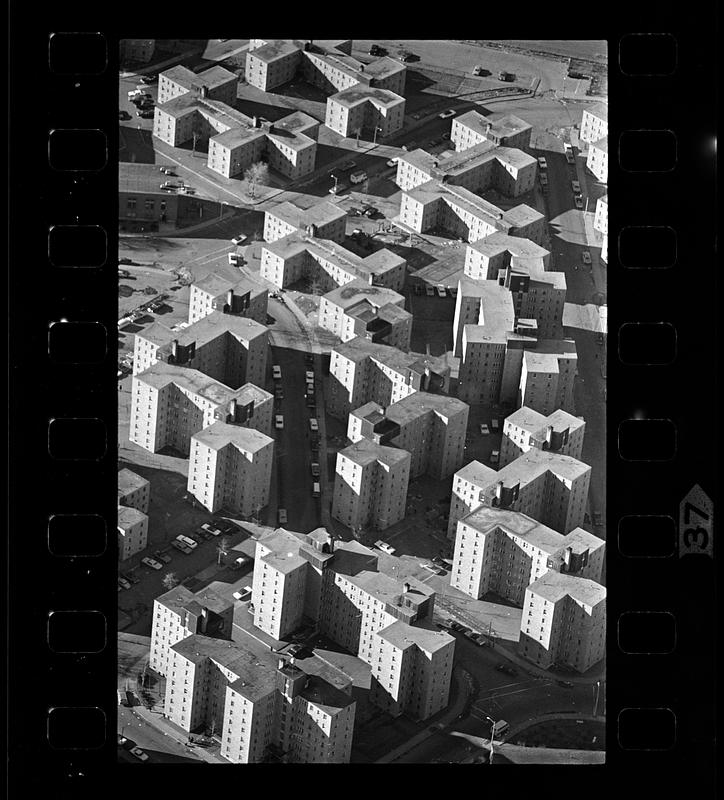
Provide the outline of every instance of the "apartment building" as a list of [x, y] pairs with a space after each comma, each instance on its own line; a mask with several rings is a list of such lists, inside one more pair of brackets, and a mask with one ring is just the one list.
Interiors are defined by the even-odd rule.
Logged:
[[579, 139], [584, 142], [590, 143], [595, 142], [608, 135], [608, 109], [606, 104], [598, 104], [589, 109], [584, 109], [582, 117]]
[[268, 305], [268, 290], [260, 282], [248, 275], [221, 268], [192, 284], [190, 290], [188, 324], [192, 325], [213, 312], [248, 318], [262, 325], [266, 324]]
[[556, 665], [569, 667], [580, 673], [585, 673], [605, 656], [606, 622], [606, 588], [590, 579], [549, 571], [527, 588], [524, 601], [518, 652], [538, 666], [546, 668]]
[[469, 407], [457, 398], [420, 392], [416, 392], [384, 408], [375, 402], [370, 402], [350, 413], [348, 421], [347, 438], [354, 443], [365, 439], [376, 444], [393, 446], [411, 453], [410, 478], [414, 479], [426, 473], [440, 480], [453, 473], [463, 464]]
[[371, 702], [395, 717], [405, 713], [417, 720], [425, 720], [447, 706], [451, 680], [455, 639], [445, 632], [410, 626], [400, 620], [375, 634], [375, 658], [372, 663]]
[[566, 348], [554, 343], [548, 349], [524, 350], [522, 356], [522, 365], [519, 388], [516, 404], [520, 406], [526, 406], [544, 415], [548, 415], [558, 408], [568, 411], [574, 410], [573, 386], [575, 374], [575, 360], [570, 358]]
[[197, 370], [233, 388], [237, 388], [245, 383], [263, 384], [266, 377], [266, 365], [268, 349], [268, 329], [263, 325], [249, 318], [213, 310], [188, 327], [177, 332], [157, 321], [135, 336], [134, 349], [133, 374], [138, 375], [158, 362]]
[[345, 239], [345, 235], [347, 215], [345, 210], [328, 201], [323, 201], [306, 209], [302, 209], [290, 202], [284, 202], [265, 212], [264, 219], [264, 240], [269, 243], [273, 243], [294, 233], [308, 234], [312, 237], [342, 244]]
[[533, 448], [497, 471], [474, 460], [455, 473], [447, 538], [454, 539], [458, 521], [482, 506], [521, 512], [545, 525], [565, 534], [582, 525], [586, 511], [591, 467], [569, 456]]
[[365, 338], [357, 337], [332, 349], [330, 356], [330, 376], [326, 384], [326, 406], [329, 413], [338, 418], [346, 418], [350, 411], [372, 401], [385, 408], [418, 390], [433, 393], [445, 393], [449, 390], [450, 364], [447, 356], [432, 356], [410, 352], [406, 354], [394, 347], [372, 342]]
[[146, 479], [140, 476], [125, 467], [118, 472], [118, 505], [137, 509], [145, 514], [148, 512], [150, 497], [150, 482]]
[[511, 267], [533, 275], [537, 275], [548, 272], [550, 264], [550, 251], [525, 238], [509, 235], [503, 232], [495, 232], [466, 246], [464, 271], [467, 278], [481, 280], [498, 280], [500, 273]]
[[397, 60], [385, 57], [366, 64], [351, 57], [352, 40], [317, 40], [313, 41], [251, 39], [246, 61], [245, 77], [249, 84], [265, 91], [269, 91], [290, 81], [299, 75], [329, 95], [359, 85], [379, 88], [403, 94], [405, 82], [406, 67]]
[[150, 667], [159, 674], [168, 677], [171, 655], [171, 647], [185, 638], [195, 634], [229, 637], [232, 628], [234, 607], [232, 602], [226, 600], [210, 589], [206, 588], [194, 593], [181, 584], [154, 599], [149, 663]]
[[217, 65], [196, 74], [186, 67], [178, 65], [160, 73], [158, 77], [158, 90], [157, 101], [159, 105], [186, 94], [193, 94], [212, 100], [216, 100], [232, 106], [236, 100], [238, 79], [235, 74]]
[[502, 232], [508, 235], [526, 238], [536, 243], [543, 241], [545, 218], [541, 213], [524, 204], [503, 211], [466, 188], [436, 181], [430, 181], [402, 193], [399, 222], [415, 232], [422, 233], [432, 229], [444, 230], [448, 235], [471, 243], [497, 232]]
[[376, 141], [384, 139], [403, 129], [406, 99], [392, 91], [359, 84], [331, 96], [327, 101], [325, 123], [327, 127], [345, 137], [355, 136], [358, 132], [368, 134]]
[[118, 549], [118, 560], [122, 562], [146, 548], [148, 533], [148, 516], [137, 508], [118, 505], [117, 517]]
[[548, 415], [544, 415], [524, 405], [507, 417], [503, 424], [503, 431], [500, 449], [500, 469], [531, 449], [553, 452], [580, 460], [581, 456], [585, 431], [585, 421], [581, 418], [559, 409]]
[[159, 362], [133, 378], [129, 440], [153, 453], [170, 446], [184, 455], [189, 454], [191, 437], [217, 421], [232, 423], [253, 428], [270, 435], [273, 409], [273, 396], [251, 384], [246, 384], [238, 389], [232, 389], [211, 379], [205, 374], [190, 368]]
[[366, 439], [362, 439], [356, 443], [338, 452], [336, 462], [332, 516], [351, 529], [372, 527], [383, 530], [404, 518], [411, 463], [410, 452], [377, 444]]
[[220, 422], [216, 422], [191, 437], [187, 489], [203, 506], [213, 513], [223, 508], [245, 516], [255, 515], [268, 504], [273, 464], [274, 439], [256, 430]]
[[576, 528], [567, 535], [563, 535], [524, 513], [498, 507], [484, 506], [458, 520], [456, 529], [451, 586], [476, 599], [480, 599], [491, 592], [519, 607], [523, 606], [528, 587], [551, 570], [564, 574], [598, 581], [602, 573], [605, 550], [604, 541], [580, 528]]
[[221, 737], [221, 755], [232, 763], [348, 763], [350, 757], [355, 713], [355, 702], [348, 692], [318, 674], [310, 674], [309, 658], [304, 663], [304, 668], [271, 653], [250, 637], [232, 642], [195, 633], [172, 646], [165, 704], [166, 717], [184, 730], [191, 732], [200, 726], [213, 727]]
[[608, 140], [606, 136], [591, 143], [589, 146], [586, 163], [588, 170], [602, 183], [606, 184], [608, 176]]
[[454, 118], [451, 125], [450, 140], [456, 151], [462, 152], [483, 142], [490, 142], [495, 145], [525, 150], [529, 149], [532, 130], [532, 125], [512, 114], [486, 116], [476, 111], [472, 110]]
[[538, 167], [536, 159], [518, 148], [499, 146], [490, 141], [483, 141], [471, 147], [445, 156], [431, 154], [421, 149], [414, 150], [398, 157], [396, 182], [402, 190], [408, 192], [432, 182], [464, 189], [475, 195], [493, 189], [508, 197], [518, 197], [533, 190]]
[[608, 198], [606, 194], [597, 200], [593, 226], [597, 230], [602, 233], [603, 237], [601, 253], [601, 258], [604, 262], [608, 262]]
[[412, 315], [404, 309], [405, 297], [392, 290], [381, 287], [371, 286], [363, 280], [358, 279], [330, 291], [321, 297], [318, 314], [318, 322], [321, 327], [333, 333], [345, 342], [359, 336], [375, 343], [382, 343], [405, 351], [409, 350], [412, 327]]

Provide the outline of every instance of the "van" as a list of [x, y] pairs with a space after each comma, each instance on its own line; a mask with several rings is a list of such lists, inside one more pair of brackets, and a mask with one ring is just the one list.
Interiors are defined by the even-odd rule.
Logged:
[[360, 171], [353, 172], [350, 176], [350, 182], [354, 184], [358, 184], [364, 182], [368, 177], [365, 171], [359, 170]]
[[234, 253], [228, 253], [228, 261], [229, 265], [234, 266], [238, 266], [236, 267], [242, 266], [243, 262], [243, 258], [241, 255]]
[[499, 720], [494, 724], [493, 729], [493, 733], [494, 737], [502, 736], [509, 730], [510, 726], [505, 720]]

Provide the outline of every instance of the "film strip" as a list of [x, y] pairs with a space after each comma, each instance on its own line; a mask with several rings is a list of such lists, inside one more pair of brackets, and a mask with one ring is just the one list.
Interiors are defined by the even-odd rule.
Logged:
[[[679, 768], [695, 774], [699, 789], [713, 786], [714, 743], [715, 591], [713, 500], [716, 493], [716, 406], [713, 347], [717, 319], [715, 258], [713, 86], [713, 31], [686, 26], [676, 10], [659, 7], [632, 12], [628, 20], [603, 25], [609, 46], [611, 181], [609, 307], [608, 416], [608, 613], [607, 762], [596, 781], [612, 789], [625, 776], [627, 788], [667, 789]], [[118, 31], [94, 24], [91, 17], [50, 21], [48, 30], [29, 32], [36, 69], [29, 70], [45, 87], [46, 125], [27, 131], [14, 124], [16, 163], [10, 165], [15, 200], [11, 218], [11, 405], [11, 502], [9, 598], [11, 738], [8, 744], [12, 771], [55, 796], [90, 794], [118, 781], [115, 734], [116, 507], [116, 358], [117, 151]], [[20, 116], [32, 113], [32, 104], [16, 81], [10, 101]], [[144, 787], [176, 785], [176, 775], [142, 777]], [[19, 155], [22, 147], [38, 179], [28, 180]], [[44, 275], [34, 287], [24, 264]], [[33, 306], [32, 333], [20, 309]], [[655, 19], [661, 32], [646, 34], [647, 21]], [[520, 780], [539, 781], [537, 766]], [[20, 45], [14, 42], [11, 56], [21, 64]], [[179, 787], [198, 780], [184, 771]], [[527, 38], [545, 38], [539, 29]]]

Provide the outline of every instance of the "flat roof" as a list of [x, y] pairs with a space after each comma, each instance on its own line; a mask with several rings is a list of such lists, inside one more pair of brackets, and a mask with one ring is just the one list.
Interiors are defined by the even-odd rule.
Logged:
[[526, 370], [530, 372], [541, 372], [553, 374], [559, 373], [559, 364], [558, 359], [554, 354], [546, 353], [541, 353], [534, 350], [530, 350], [526, 349], [523, 354], [523, 362]]
[[490, 131], [501, 138], [514, 135], [533, 128], [524, 120], [512, 114], [485, 116], [473, 109], [455, 118], [457, 122], [470, 128], [482, 135], [488, 136], [488, 125], [490, 125]]
[[340, 287], [336, 288], [324, 295], [325, 299], [344, 309], [348, 309], [364, 299], [375, 308], [379, 308], [389, 303], [395, 304], [404, 303], [404, 297], [395, 291], [384, 287], [372, 286], [359, 278]]
[[282, 202], [265, 213], [281, 220], [301, 231], [310, 225], [324, 226], [342, 219], [346, 219], [346, 212], [334, 204], [324, 200], [305, 210], [288, 201]]
[[194, 434], [191, 438], [197, 440], [212, 450], [220, 450], [230, 445], [240, 450], [253, 453], [261, 450], [274, 443], [273, 439], [258, 430], [237, 425], [232, 425], [219, 421]]
[[118, 506], [117, 519], [118, 527], [127, 528], [148, 519], [146, 514], [133, 507], [122, 506]]
[[527, 591], [537, 595], [551, 602], [556, 602], [569, 595], [573, 600], [592, 607], [606, 600], [607, 593], [606, 588], [600, 584], [592, 580], [550, 570], [527, 587]]
[[119, 193], [140, 194], [156, 194], [166, 197], [170, 194], [161, 190], [160, 185], [168, 179], [161, 173], [157, 164], [150, 164], [123, 162], [119, 162], [118, 166], [119, 184]]
[[233, 607], [233, 602], [224, 599], [208, 587], [194, 593], [182, 585], [178, 585], [169, 591], [155, 598], [159, 604], [179, 615], [183, 614], [192, 603], [207, 608], [215, 613], [219, 614]]
[[485, 340], [505, 342], [508, 334], [514, 330], [515, 322], [515, 312], [512, 294], [509, 290], [493, 281], [462, 278], [459, 282], [458, 292], [465, 297], [476, 297], [480, 299], [480, 311], [476, 326], [479, 330], [474, 332], [469, 330], [470, 325], [465, 325], [466, 339]]
[[608, 105], [604, 103], [598, 103], [589, 108], [584, 109], [584, 113], [590, 114], [602, 120], [607, 122], [608, 118]]
[[417, 647], [427, 653], [431, 654], [449, 646], [455, 642], [455, 638], [444, 631], [423, 627], [411, 626], [401, 621], [397, 621], [375, 634], [382, 639], [403, 650], [413, 646]]
[[388, 406], [384, 415], [393, 422], [403, 424], [417, 418], [422, 415], [432, 413], [447, 418], [469, 411], [469, 406], [457, 398], [439, 394], [417, 391]]
[[248, 51], [248, 56], [253, 56], [266, 63], [269, 63], [282, 58], [287, 57], [300, 52], [300, 47], [289, 40], [279, 39], [268, 40], [262, 47]]
[[251, 276], [245, 275], [240, 276], [220, 267], [217, 271], [210, 273], [205, 277], [193, 283], [193, 286], [215, 297], [226, 294], [229, 290], [233, 290], [236, 295], [244, 294], [249, 291], [253, 297], [269, 291]]
[[268, 329], [264, 326], [252, 319], [218, 311], [213, 311], [191, 325], [175, 332], [161, 322], [156, 322], [135, 336], [153, 343], [161, 347], [176, 340], [181, 347], [194, 343], [199, 347], [227, 333], [238, 339], [249, 341], [262, 337], [268, 336]]
[[404, 374], [408, 371], [420, 372], [427, 368], [446, 372], [449, 368], [445, 355], [439, 356], [430, 356], [413, 352], [405, 353], [394, 347], [373, 342], [363, 337], [358, 336], [347, 342], [336, 346], [331, 350], [354, 362], [361, 362], [371, 358], [392, 369]]
[[150, 482], [146, 479], [127, 468], [123, 468], [118, 472], [117, 479], [118, 493], [119, 497], [124, 496], [134, 491], [150, 485]]
[[366, 439], [361, 440], [339, 451], [340, 455], [362, 466], [375, 462], [379, 462], [388, 465], [409, 461], [411, 457], [409, 452], [397, 448], [384, 446], [370, 441]]
[[468, 244], [467, 247], [476, 251], [488, 257], [493, 257], [506, 252], [510, 254], [512, 264], [520, 261], [527, 262], [531, 260], [542, 267], [545, 261], [550, 255], [550, 251], [527, 238], [509, 235], [503, 232], [497, 231], [487, 236]]
[[360, 85], [349, 88], [330, 96], [327, 100], [348, 107], [352, 107], [367, 102], [386, 108], [390, 108], [405, 102], [405, 98], [389, 90]]
[[168, 364], [164, 362], [158, 362], [149, 368], [133, 377], [133, 379], [159, 389], [163, 388], [170, 384], [174, 384], [179, 387], [206, 399], [215, 405], [222, 405], [237, 397], [241, 389], [234, 390], [210, 378], [198, 370], [177, 365]]
[[504, 486], [524, 485], [548, 471], [565, 479], [573, 480], [589, 472], [591, 467], [572, 457], [535, 449], [531, 449], [497, 471], [477, 461], [473, 461], [456, 472], [454, 476], [462, 478], [476, 485], [483, 490], [489, 488], [502, 481]]
[[574, 431], [585, 425], [585, 421], [563, 410], [559, 409], [546, 416], [531, 408], [523, 406], [505, 418], [505, 422], [516, 426], [530, 433], [534, 436], [544, 436], [547, 427], [552, 426], [555, 432], [562, 432], [566, 430]]

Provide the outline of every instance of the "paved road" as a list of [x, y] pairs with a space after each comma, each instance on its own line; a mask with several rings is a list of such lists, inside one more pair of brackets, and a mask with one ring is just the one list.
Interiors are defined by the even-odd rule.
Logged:
[[[162, 763], [197, 762], [201, 761], [194, 749], [185, 747], [171, 737], [153, 727], [131, 709], [124, 706], [118, 706], [117, 731], [142, 748], [149, 756], [147, 763]], [[129, 763], [142, 763], [127, 751], [119, 748], [119, 760]]]

